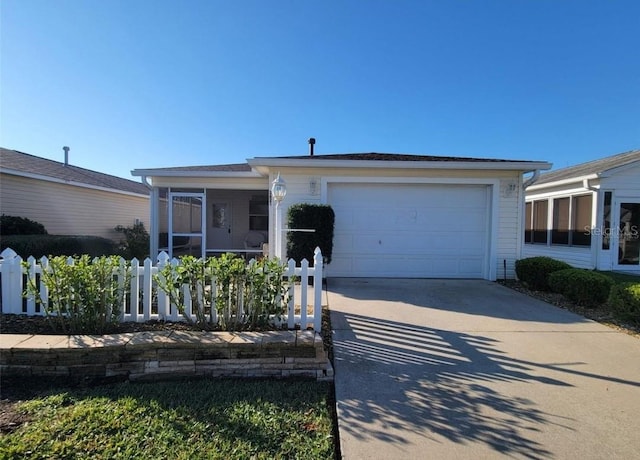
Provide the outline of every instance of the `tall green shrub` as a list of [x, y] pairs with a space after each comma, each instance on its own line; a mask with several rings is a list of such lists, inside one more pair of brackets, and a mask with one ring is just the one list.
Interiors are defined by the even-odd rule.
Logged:
[[[119, 282], [116, 275], [120, 272], [120, 280], [129, 280], [129, 265], [118, 256], [102, 257], [91, 260], [87, 254], [79, 257], [69, 258], [62, 256], [52, 257], [44, 267], [40, 275], [35, 275], [27, 270], [26, 294], [34, 296], [55, 328], [59, 328], [66, 333], [82, 333], [99, 334], [104, 332], [109, 325], [118, 321], [128, 287], [128, 281]], [[37, 280], [38, 276], [48, 292], [48, 298], [42, 298]], [[28, 262], [23, 262], [24, 267], [28, 269]]]
[[301, 203], [289, 207], [287, 218], [288, 227], [292, 229], [312, 229], [316, 232], [299, 232], [293, 231], [287, 234], [287, 257], [299, 261], [306, 259], [313, 265], [314, 252], [316, 247], [320, 248], [325, 262], [330, 264], [332, 256], [335, 215], [333, 209], [328, 205], [311, 204]]
[[570, 264], [543, 256], [535, 257], [517, 260], [515, 263], [515, 270], [518, 278], [530, 288], [536, 290], [550, 291], [550, 287], [548, 283], [548, 276], [552, 273], [556, 271], [572, 268]]
[[627, 282], [614, 285], [611, 290], [608, 302], [615, 317], [625, 321], [632, 321], [640, 324], [640, 282]]
[[149, 255], [150, 236], [145, 228], [144, 223], [140, 222], [130, 227], [126, 227], [119, 225], [115, 227], [116, 231], [124, 234], [125, 239], [121, 241], [119, 249], [122, 256], [129, 259], [135, 258], [142, 260]]
[[553, 272], [548, 276], [548, 283], [553, 291], [560, 293], [569, 299], [581, 305], [589, 307], [595, 307], [605, 303], [607, 301], [613, 282], [611, 278], [600, 273], [581, 269], [570, 268]]

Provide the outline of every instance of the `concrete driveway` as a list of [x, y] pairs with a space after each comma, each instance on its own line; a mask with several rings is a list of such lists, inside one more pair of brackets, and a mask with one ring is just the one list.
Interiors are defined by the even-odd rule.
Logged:
[[493, 458], [622, 459], [640, 458], [640, 340], [491, 282], [479, 280], [328, 279], [328, 298], [333, 330], [336, 392], [342, 459], [489, 459]]

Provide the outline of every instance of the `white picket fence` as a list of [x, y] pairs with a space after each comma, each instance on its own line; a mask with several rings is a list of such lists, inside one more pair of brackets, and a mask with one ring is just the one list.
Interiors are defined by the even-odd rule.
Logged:
[[[125, 322], [144, 322], [153, 320], [168, 321], [181, 321], [186, 320], [165, 293], [155, 288], [154, 275], [168, 264], [180, 264], [179, 258], [170, 260], [168, 255], [163, 252], [158, 256], [157, 264], [153, 264], [152, 260], [148, 258], [141, 263], [136, 259], [131, 260], [130, 279], [130, 294], [119, 320]], [[294, 276], [298, 281], [289, 285], [288, 301], [285, 315], [281, 320], [290, 330], [300, 326], [304, 330], [311, 325], [315, 331], [321, 331], [322, 319], [322, 277], [323, 261], [320, 249], [315, 248], [313, 268], [305, 258], [298, 267], [293, 259], [288, 260], [283, 276], [289, 279]], [[7, 314], [20, 314], [30, 316], [42, 316], [46, 314], [33, 295], [24, 295], [26, 278], [28, 272], [33, 276], [45, 271], [48, 264], [46, 257], [38, 260], [33, 257], [27, 258], [27, 268], [23, 264], [23, 259], [8, 247], [0, 255], [0, 279], [1, 297], [0, 312]], [[195, 320], [189, 295], [185, 298], [185, 314]], [[114, 273], [120, 285], [124, 285], [124, 268]], [[47, 302], [47, 291], [41, 283], [39, 290], [41, 299]], [[314, 280], [311, 286], [308, 281], [309, 277]]]

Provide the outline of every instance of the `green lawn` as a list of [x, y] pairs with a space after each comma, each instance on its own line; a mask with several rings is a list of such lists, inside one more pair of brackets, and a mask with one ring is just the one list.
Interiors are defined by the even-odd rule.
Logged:
[[640, 283], [640, 276], [627, 274], [623, 273], [607, 271], [598, 271], [602, 274], [610, 277], [613, 281], [617, 283], [628, 282]]
[[53, 389], [19, 403], [18, 410], [28, 413], [30, 420], [11, 433], [0, 435], [0, 458], [170, 459], [333, 459], [334, 445], [329, 397], [330, 384], [304, 380], [193, 380], [189, 381], [138, 384], [127, 383], [79, 389]]

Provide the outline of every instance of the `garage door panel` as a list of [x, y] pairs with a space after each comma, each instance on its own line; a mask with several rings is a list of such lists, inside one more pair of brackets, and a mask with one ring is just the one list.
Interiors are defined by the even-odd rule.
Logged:
[[397, 184], [330, 184], [328, 198], [336, 215], [332, 264], [329, 268], [331, 276], [448, 277], [483, 277], [487, 261], [486, 254], [488, 243], [488, 201], [487, 186]]

